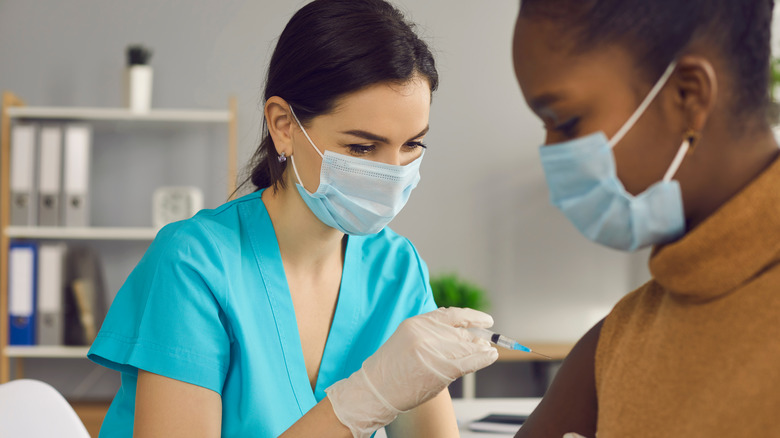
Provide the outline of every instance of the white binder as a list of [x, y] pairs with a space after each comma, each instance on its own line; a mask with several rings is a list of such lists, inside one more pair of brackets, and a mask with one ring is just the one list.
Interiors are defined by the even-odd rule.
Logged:
[[40, 130], [40, 157], [39, 161], [38, 210], [38, 226], [60, 226], [61, 195], [62, 143], [62, 128], [57, 125], [43, 125]]
[[90, 225], [89, 204], [89, 192], [92, 130], [90, 126], [85, 124], [68, 124], [65, 128], [63, 187], [64, 191], [64, 226], [86, 227]]
[[36, 128], [34, 124], [14, 124], [11, 130], [11, 141], [10, 162], [11, 166], [10, 177], [11, 201], [11, 211], [10, 224], [18, 226], [31, 226], [36, 225], [36, 200], [35, 179], [36, 157], [36, 144], [35, 140]]
[[64, 345], [64, 290], [65, 286], [64, 269], [67, 246], [63, 243], [48, 243], [38, 245], [38, 278], [37, 309], [37, 345]]

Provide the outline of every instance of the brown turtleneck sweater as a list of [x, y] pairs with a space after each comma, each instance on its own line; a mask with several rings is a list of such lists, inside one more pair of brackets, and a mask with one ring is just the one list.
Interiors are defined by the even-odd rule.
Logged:
[[595, 359], [598, 405], [598, 438], [627, 437], [759, 437], [780, 436], [780, 162], [779, 158], [755, 180], [706, 220], [680, 240], [656, 250], [650, 260], [652, 280], [620, 301], [603, 323]]

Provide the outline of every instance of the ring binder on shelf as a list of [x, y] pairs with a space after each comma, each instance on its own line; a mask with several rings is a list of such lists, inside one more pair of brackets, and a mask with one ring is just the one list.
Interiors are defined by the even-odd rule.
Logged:
[[37, 309], [37, 335], [38, 345], [64, 345], [64, 292], [65, 284], [64, 271], [65, 257], [67, 246], [63, 243], [46, 243], [40, 245], [38, 249], [38, 278]]
[[61, 190], [62, 150], [62, 128], [57, 125], [43, 125], [40, 131], [39, 187], [38, 224], [42, 226], [60, 226]]
[[15, 242], [10, 244], [9, 253], [9, 273], [8, 277], [9, 285], [9, 319], [10, 345], [35, 345], [35, 303], [37, 246], [33, 243], [25, 243]]
[[65, 128], [64, 161], [64, 182], [63, 186], [65, 198], [64, 213], [64, 226], [86, 227], [90, 225], [89, 208], [89, 192], [91, 149], [91, 126], [84, 124], [68, 124]]
[[36, 128], [34, 124], [25, 124], [17, 123], [11, 128], [10, 168], [11, 210], [10, 225], [31, 226], [36, 224], [35, 174], [36, 160], [36, 144], [35, 140]]

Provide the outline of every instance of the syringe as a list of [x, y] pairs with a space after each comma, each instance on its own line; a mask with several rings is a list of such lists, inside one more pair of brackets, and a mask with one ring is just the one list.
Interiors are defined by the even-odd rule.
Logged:
[[501, 347], [512, 350], [517, 350], [535, 354], [549, 359], [553, 359], [546, 355], [537, 352], [525, 346], [510, 338], [483, 328], [471, 327], [466, 329], [479, 338], [487, 340]]

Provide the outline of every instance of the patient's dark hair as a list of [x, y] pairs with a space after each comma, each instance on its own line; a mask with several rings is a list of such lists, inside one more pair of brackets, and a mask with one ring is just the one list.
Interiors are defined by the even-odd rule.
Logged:
[[733, 80], [734, 99], [730, 103], [734, 113], [755, 115], [766, 110], [769, 100], [770, 40], [773, 0], [521, 0], [521, 16], [537, 19], [547, 19], [561, 24], [560, 29], [575, 40], [576, 50], [584, 51], [602, 44], [620, 44], [628, 47], [635, 56], [639, 67], [648, 73], [647, 81], [655, 81], [673, 59], [683, 52], [691, 42], [700, 39], [719, 50]]
[[[433, 56], [427, 45], [414, 31], [414, 27], [399, 10], [383, 0], [315, 0], [297, 11], [288, 23], [280, 36], [270, 62], [265, 85], [264, 100], [276, 95], [286, 100], [294, 109], [296, 115], [303, 124], [315, 117], [327, 113], [333, 109], [339, 98], [374, 84], [386, 82], [405, 83], [418, 75], [427, 80], [432, 92], [438, 87], [438, 76]], [[257, 189], [284, 186], [282, 176], [286, 163], [279, 163], [274, 143], [263, 120], [262, 139], [248, 166], [249, 176], [241, 185], [251, 182]]]

